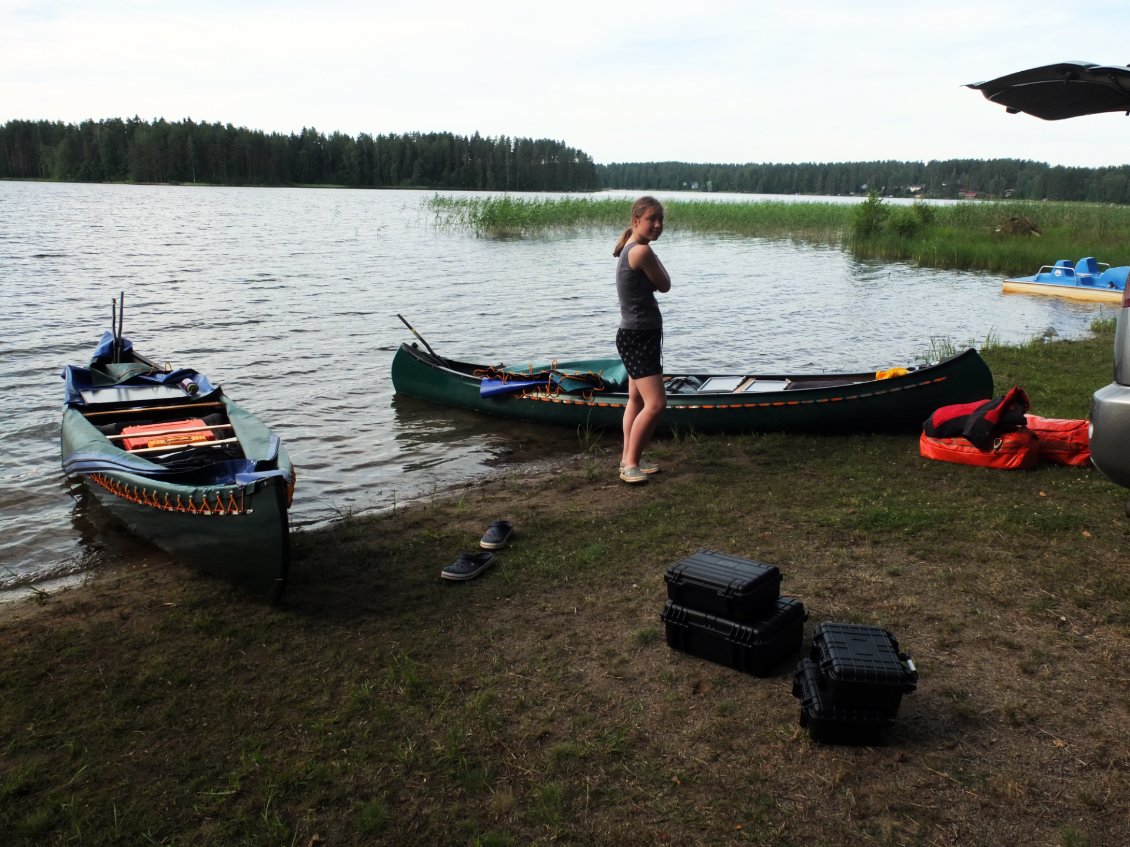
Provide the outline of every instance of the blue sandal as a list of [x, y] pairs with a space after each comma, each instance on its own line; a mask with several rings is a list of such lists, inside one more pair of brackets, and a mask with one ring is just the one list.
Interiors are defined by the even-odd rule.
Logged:
[[456, 561], [441, 570], [441, 578], [449, 580], [460, 581], [469, 580], [478, 576], [494, 562], [494, 554], [490, 552], [468, 553], [464, 552], [460, 554]]
[[490, 524], [487, 530], [480, 540], [480, 548], [491, 550], [499, 549], [505, 546], [513, 532], [513, 528], [510, 522], [503, 520], [496, 520]]

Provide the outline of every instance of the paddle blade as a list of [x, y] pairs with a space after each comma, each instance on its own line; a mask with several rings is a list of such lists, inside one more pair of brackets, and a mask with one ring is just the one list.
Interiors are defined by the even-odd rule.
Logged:
[[545, 385], [546, 380], [511, 380], [505, 381], [497, 379], [482, 379], [480, 387], [480, 397], [489, 397], [517, 393], [527, 388]]

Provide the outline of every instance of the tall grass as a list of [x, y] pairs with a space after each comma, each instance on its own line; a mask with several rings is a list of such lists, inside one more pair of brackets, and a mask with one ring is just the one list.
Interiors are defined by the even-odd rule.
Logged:
[[565, 229], [603, 228], [618, 225], [627, 216], [630, 202], [609, 199], [599, 200], [584, 198], [531, 199], [514, 197], [510, 195], [478, 198], [456, 198], [436, 195], [426, 203], [434, 213], [437, 225], [467, 228], [482, 236], [499, 238], [523, 236]]
[[[628, 199], [582, 198], [529, 199], [506, 196], [475, 198], [436, 196], [427, 201], [438, 225], [468, 228], [483, 237], [509, 237], [538, 234], [556, 230], [620, 228], [627, 225], [632, 201]], [[788, 236], [837, 239], [851, 222], [852, 206], [823, 203], [793, 203], [781, 201], [761, 201], [746, 203], [672, 200], [665, 202], [666, 225], [682, 231], [721, 233], [751, 236]]]
[[[863, 204], [772, 201], [729, 202], [669, 200], [666, 204], [667, 225], [670, 230], [758, 237], [789, 237], [837, 243], [861, 257], [913, 262], [924, 266], [972, 269], [1011, 274], [1028, 274], [1058, 259], [1093, 256], [1112, 265], [1130, 264], [1130, 207], [1064, 202], [964, 202], [951, 205], [893, 206], [873, 197]], [[617, 229], [627, 223], [632, 200], [604, 198], [517, 198], [512, 196], [460, 198], [437, 195], [427, 202], [438, 225], [468, 228], [483, 237], [523, 237], [564, 230]], [[859, 226], [860, 208], [870, 202], [874, 219], [865, 228]]]
[[[1077, 203], [1005, 202], [968, 202], [945, 206], [932, 206], [933, 215], [929, 223], [910, 233], [890, 224], [868, 237], [860, 237], [854, 232], [845, 232], [845, 244], [858, 255], [896, 260], [909, 260], [921, 265], [976, 269], [1013, 274], [1032, 274], [1041, 266], [1061, 258], [1078, 259], [1084, 256], [1093, 256], [1112, 265], [1130, 264], [1130, 207]], [[896, 223], [904, 208], [892, 209], [888, 223]]]

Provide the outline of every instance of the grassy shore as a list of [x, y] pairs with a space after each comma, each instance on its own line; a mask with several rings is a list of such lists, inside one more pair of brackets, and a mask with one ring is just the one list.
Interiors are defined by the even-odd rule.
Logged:
[[[707, 232], [762, 237], [793, 237], [841, 244], [862, 257], [911, 261], [924, 266], [964, 268], [1024, 276], [1063, 257], [1075, 260], [1090, 255], [1112, 265], [1130, 264], [1130, 207], [1078, 203], [996, 202], [965, 202], [949, 205], [894, 205], [875, 197], [870, 206], [857, 204], [763, 200], [725, 202], [673, 199], [666, 202], [667, 224], [672, 232]], [[490, 197], [453, 197], [437, 195], [427, 203], [438, 224], [468, 228], [486, 237], [522, 237], [559, 229], [626, 226], [631, 200], [607, 198], [528, 199], [511, 195]]]
[[[141, 566], [100, 576], [85, 587], [42, 598], [34, 613], [0, 623], [0, 831], [11, 845], [722, 845], [1110, 845], [1125, 837], [1130, 812], [1127, 683], [1130, 666], [1130, 525], [1123, 510], [1127, 494], [1092, 470], [1046, 466], [1030, 471], [991, 471], [920, 459], [915, 435], [821, 437], [778, 434], [666, 439], [650, 453], [665, 470], [640, 489], [617, 483], [615, 437], [609, 433], [547, 475], [512, 474], [385, 515], [348, 518], [326, 530], [297, 534], [291, 590], [278, 608], [260, 606], [186, 567]], [[887, 626], [917, 661], [921, 680], [880, 745], [867, 747], [820, 746], [799, 727], [789, 658], [767, 678], [755, 678], [670, 650], [659, 620], [666, 565], [704, 547], [777, 564], [783, 572], [783, 593], [802, 599], [810, 614], [805, 636], [822, 619]], [[1110, 379], [1110, 325], [1094, 339], [985, 350], [999, 390], [1022, 384], [1035, 412], [1050, 417], [1086, 417], [1090, 393]], [[470, 584], [444, 584], [437, 573], [499, 516], [513, 520], [517, 533], [495, 567]], [[562, 431], [562, 451], [579, 450], [577, 434]]]

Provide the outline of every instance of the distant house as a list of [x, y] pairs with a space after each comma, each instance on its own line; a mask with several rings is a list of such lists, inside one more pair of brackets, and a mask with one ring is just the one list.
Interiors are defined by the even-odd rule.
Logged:
[[967, 189], [963, 189], [958, 192], [959, 198], [964, 199], [974, 199], [978, 196], [979, 192], [972, 190]]

